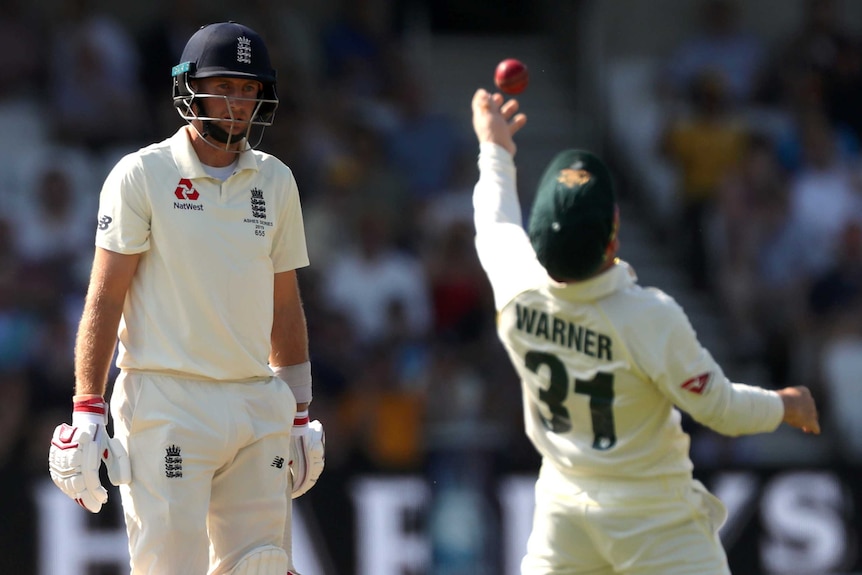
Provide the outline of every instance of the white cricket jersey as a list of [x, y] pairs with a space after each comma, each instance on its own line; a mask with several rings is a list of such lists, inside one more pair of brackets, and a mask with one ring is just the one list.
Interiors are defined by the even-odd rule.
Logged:
[[480, 145], [480, 177], [473, 194], [477, 252], [492, 285], [498, 314], [498, 335], [522, 381], [526, 433], [543, 457], [571, 475], [644, 477], [691, 472], [688, 435], [682, 430], [680, 408], [702, 424], [728, 436], [773, 431], [783, 419], [783, 404], [776, 392], [729, 381], [707, 350], [700, 345], [685, 313], [672, 298], [658, 289], [639, 287], [632, 267], [621, 261], [602, 274], [585, 281], [561, 285], [550, 278], [537, 259], [523, 226], [515, 185], [515, 167], [511, 156], [504, 148], [488, 143]]
[[123, 157], [108, 175], [101, 191], [96, 246], [124, 254], [141, 253], [141, 259], [126, 299], [119, 331], [118, 368], [170, 373], [196, 378], [233, 381], [272, 376], [268, 363], [273, 315], [274, 274], [306, 266], [308, 261], [299, 194], [292, 172], [280, 160], [266, 153], [251, 150], [240, 154], [235, 172], [224, 183], [207, 175], [193, 148], [185, 126], [172, 137]]

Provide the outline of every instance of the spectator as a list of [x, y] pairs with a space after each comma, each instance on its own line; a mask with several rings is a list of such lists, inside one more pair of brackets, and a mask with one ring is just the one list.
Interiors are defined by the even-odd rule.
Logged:
[[837, 246], [837, 237], [849, 221], [862, 219], [862, 194], [859, 189], [854, 166], [838, 153], [834, 129], [823, 114], [811, 113], [805, 117], [801, 127], [801, 136], [804, 163], [802, 168], [791, 177], [790, 185], [792, 218], [810, 234], [814, 250], [822, 255], [818, 266], [821, 270], [831, 263], [830, 259]]
[[748, 132], [747, 126], [733, 115], [726, 85], [722, 77], [706, 71], [694, 79], [690, 95], [691, 113], [689, 117], [673, 118], [667, 123], [661, 143], [661, 152], [677, 170], [679, 178], [679, 208], [680, 224], [686, 248], [685, 263], [693, 287], [704, 290], [709, 287], [708, 271], [711, 267], [705, 243], [705, 224], [713, 209], [718, 189], [727, 173], [738, 167], [746, 151]]
[[[48, 435], [52, 433], [57, 417], [63, 417], [68, 409], [68, 400], [69, 390], [74, 388], [74, 338], [78, 320], [83, 307], [83, 300], [79, 302], [58, 302], [41, 310], [38, 316], [38, 326], [32, 338], [33, 346], [39, 351], [27, 360], [26, 375], [30, 384], [33, 401], [42, 410], [56, 410], [58, 414], [51, 420]], [[112, 368], [112, 375], [116, 374], [115, 368]]]
[[323, 78], [325, 83], [341, 87], [342, 90], [361, 101], [378, 99], [386, 91], [388, 83], [389, 63], [393, 47], [393, 41], [372, 0], [341, 0], [333, 18], [322, 28], [321, 35], [323, 62]]
[[423, 408], [425, 397], [421, 389], [406, 385], [400, 377], [395, 355], [389, 345], [376, 345], [366, 349], [364, 366], [357, 374], [340, 402], [336, 428], [340, 430], [339, 438], [352, 446], [351, 466], [353, 470], [368, 470], [388, 472], [415, 472], [420, 469], [424, 450], [422, 432], [424, 425]]
[[833, 326], [840, 321], [847, 311], [856, 309], [862, 302], [862, 221], [849, 221], [840, 232], [835, 262], [824, 272], [813, 279], [808, 301], [809, 309], [825, 328]]
[[52, 105], [55, 136], [59, 141], [81, 143], [92, 150], [103, 150], [112, 146], [141, 141], [146, 115], [139, 78], [140, 58], [134, 41], [121, 22], [105, 12], [98, 11], [89, 0], [71, 0], [62, 4], [67, 16], [56, 23], [51, 40], [49, 99]]
[[136, 39], [137, 50], [140, 55], [140, 79], [145, 95], [144, 102], [147, 107], [148, 120], [145, 139], [152, 139], [157, 135], [169, 131], [173, 131], [183, 123], [175, 109], [163, 105], [164, 88], [171, 76], [171, 70], [179, 61], [187, 39], [200, 27], [201, 23], [210, 21], [205, 14], [205, 4], [197, 0], [159, 0], [154, 19], [145, 26]]
[[319, 96], [324, 70], [324, 55], [320, 40], [321, 34], [321, 8], [314, 8], [314, 2], [304, 2], [300, 0], [250, 0], [244, 3], [243, 9], [248, 15], [248, 20], [267, 37], [273, 38], [273, 57], [279, 61], [284, 63], [282, 77], [290, 78], [295, 85], [303, 86], [303, 90], [294, 90], [290, 95], [291, 99], [302, 107], [306, 107]]
[[323, 271], [322, 288], [332, 308], [347, 315], [361, 345], [369, 349], [391, 337], [390, 312], [398, 305], [404, 314], [406, 334], [413, 338], [425, 338], [431, 327], [430, 301], [425, 273], [419, 260], [414, 256], [395, 247], [391, 242], [389, 221], [373, 206], [369, 205], [359, 219], [358, 224], [356, 247], [342, 251]]
[[761, 361], [765, 343], [760, 312], [765, 302], [761, 301], [763, 290], [759, 267], [759, 256], [769, 230], [768, 221], [781, 198], [787, 196], [787, 182], [778, 160], [772, 141], [766, 137], [758, 135], [753, 137], [738, 169], [730, 173], [719, 187], [716, 209], [710, 222], [708, 247], [711, 259], [716, 267], [715, 279], [716, 295], [727, 316], [730, 330], [730, 341], [738, 360]]
[[837, 126], [845, 126], [852, 130], [857, 140], [862, 139], [862, 108], [858, 104], [862, 99], [862, 40], [854, 37], [852, 40], [840, 43], [833, 67], [830, 73], [825, 76], [824, 83], [826, 110], [833, 124]]
[[38, 12], [33, 10], [33, 4], [21, 0], [1, 0], [0, 5], [0, 65], [0, 102], [22, 99], [29, 101], [36, 95], [41, 98], [44, 92], [44, 77], [46, 57], [44, 43], [40, 40], [45, 34], [44, 21]]
[[666, 67], [666, 83], [672, 97], [684, 97], [690, 85], [699, 77], [708, 72], [720, 75], [727, 88], [728, 98], [737, 104], [747, 103], [753, 98], [764, 62], [765, 50], [763, 43], [758, 37], [740, 29], [738, 3], [734, 0], [701, 0], [698, 8], [699, 26], [695, 36], [681, 44], [669, 58]]
[[435, 336], [440, 339], [468, 345], [477, 341], [485, 332], [485, 328], [492, 323], [489, 316], [490, 294], [485, 277], [475, 253], [472, 224], [455, 222], [445, 227], [432, 248], [427, 266], [429, 286], [432, 300]]
[[837, 156], [844, 162], [851, 162], [857, 158], [860, 150], [860, 140], [849, 126], [832, 120], [830, 116], [825, 98], [825, 88], [822, 76], [812, 71], [800, 71], [793, 79], [785, 99], [786, 106], [778, 109], [778, 115], [782, 120], [775, 131], [776, 146], [782, 165], [788, 172], [797, 173], [809, 160], [804, 149], [806, 133], [816, 123], [823, 125], [829, 132], [828, 136]]
[[828, 75], [836, 68], [843, 47], [851, 42], [852, 35], [846, 27], [840, 11], [840, 0], [804, 0], [797, 27], [777, 49], [770, 67], [774, 93], [780, 96], [789, 92], [788, 83], [798, 72], [813, 71]]
[[380, 134], [372, 127], [361, 121], [353, 120], [340, 125], [338, 148], [323, 168], [321, 184], [308, 199], [306, 213], [306, 232], [314, 241], [309, 253], [314, 262], [331, 262], [346, 245], [355, 243], [358, 217], [368, 205], [376, 205], [377, 215], [391, 232], [389, 239], [393, 244], [406, 245], [419, 241], [410, 217], [411, 205], [403, 179], [386, 159]]
[[758, 324], [764, 340], [763, 358], [771, 385], [781, 385], [793, 381], [807, 382], [807, 374], [803, 367], [799, 353], [800, 335], [803, 331], [805, 294], [811, 275], [822, 265], [823, 256], [815, 242], [811, 241], [812, 234], [805, 223], [794, 219], [790, 189], [786, 186], [777, 186], [765, 198], [757, 220], [759, 228], [756, 256], [758, 281], [755, 290], [756, 298], [753, 302], [754, 320]]
[[388, 160], [392, 166], [396, 167], [405, 179], [417, 206], [421, 206], [446, 189], [458, 169], [465, 142], [449, 116], [431, 110], [426, 90], [417, 77], [404, 69], [399, 77], [394, 94], [393, 107], [396, 113], [396, 121], [393, 128], [387, 135]]
[[[95, 233], [95, 222], [92, 215], [95, 211], [97, 194], [87, 196], [79, 191], [78, 183], [69, 168], [71, 161], [66, 157], [66, 162], [43, 166], [39, 168], [33, 179], [31, 192], [22, 196], [21, 217], [15, 221], [21, 259], [45, 277], [56, 288], [67, 294], [74, 292], [83, 295], [88, 277]], [[93, 167], [85, 165], [85, 169]]]

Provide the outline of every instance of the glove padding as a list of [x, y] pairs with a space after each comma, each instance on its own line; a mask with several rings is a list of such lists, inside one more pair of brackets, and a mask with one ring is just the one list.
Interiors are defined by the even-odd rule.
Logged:
[[292, 478], [292, 498], [296, 498], [304, 494], [313, 487], [322, 473], [324, 468], [325, 435], [321, 424], [317, 419], [303, 425], [293, 425], [291, 449], [289, 466]]
[[75, 423], [73, 418], [73, 425], [61, 424], [55, 429], [49, 453], [49, 467], [52, 480], [65, 494], [92, 513], [98, 513], [109, 497], [106, 490], [102, 485], [99, 476], [100, 462], [105, 461], [109, 479], [113, 485], [128, 484], [131, 479], [130, 463], [126, 450], [118, 440], [109, 437], [104, 426], [91, 422]]

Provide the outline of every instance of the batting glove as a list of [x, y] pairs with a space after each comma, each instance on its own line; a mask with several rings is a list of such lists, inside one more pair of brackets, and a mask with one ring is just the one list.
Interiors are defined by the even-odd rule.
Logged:
[[106, 464], [109, 480], [115, 485], [129, 483], [131, 479], [130, 463], [127, 452], [119, 441], [109, 437], [105, 428], [108, 419], [106, 402], [99, 396], [74, 401], [72, 425], [63, 423], [55, 428], [49, 453], [49, 469], [52, 480], [65, 494], [92, 513], [97, 513], [107, 501], [108, 495], [100, 480], [99, 473], [101, 461]]
[[294, 420], [289, 467], [292, 475], [292, 498], [296, 498], [302, 495], [312, 488], [322, 473], [324, 468], [325, 435], [321, 423], [317, 420], [309, 422], [308, 411], [298, 412]]

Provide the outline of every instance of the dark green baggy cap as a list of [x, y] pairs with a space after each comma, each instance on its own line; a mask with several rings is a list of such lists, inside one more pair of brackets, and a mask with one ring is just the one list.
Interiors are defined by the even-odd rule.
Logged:
[[563, 280], [582, 280], [594, 274], [603, 263], [606, 248], [614, 233], [616, 202], [611, 174], [603, 162], [596, 156], [588, 151], [573, 149], [560, 152], [550, 163], [541, 178], [532, 208], [529, 223], [529, 236], [538, 259], [552, 277]]

